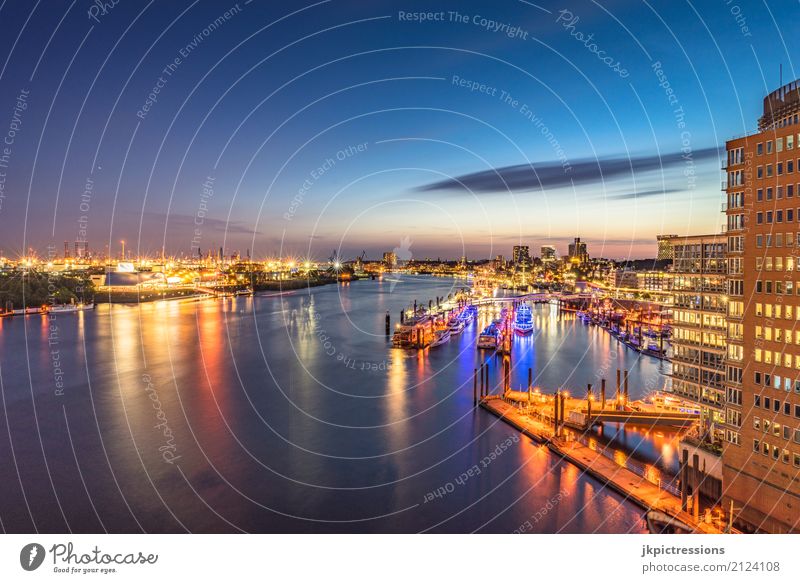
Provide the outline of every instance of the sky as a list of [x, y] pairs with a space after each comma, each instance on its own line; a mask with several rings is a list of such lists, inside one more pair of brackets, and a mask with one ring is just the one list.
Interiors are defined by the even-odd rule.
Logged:
[[727, 139], [754, 131], [767, 92], [783, 84], [799, 77], [794, 65], [800, 42], [791, 25], [800, 21], [800, 4], [787, 1], [590, 1], [534, 2], [518, 0], [413, 2], [218, 0], [156, 2], [121, 0], [117, 2], [1, 0], [0, 15], [0, 255], [16, 257], [30, 249], [61, 254], [65, 241], [87, 240], [92, 251], [119, 255], [123, 239], [130, 253], [188, 255], [220, 249], [257, 258], [280, 255], [324, 260], [330, 256], [376, 258], [405, 241], [413, 258], [510, 255], [512, 245], [555, 245], [562, 254], [574, 236], [588, 241], [590, 255], [617, 258], [654, 257], [656, 234], [718, 233], [722, 224], [721, 153]]

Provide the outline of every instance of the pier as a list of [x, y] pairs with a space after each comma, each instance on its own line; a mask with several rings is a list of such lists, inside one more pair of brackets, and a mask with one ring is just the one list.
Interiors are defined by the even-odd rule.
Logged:
[[545, 446], [551, 451], [647, 511], [656, 510], [691, 526], [697, 534], [720, 534], [725, 532], [725, 526], [720, 518], [712, 520], [710, 512], [706, 512], [702, 520], [699, 513], [698, 498], [694, 496], [692, 503], [671, 491], [624, 467], [595, 450], [567, 436], [558, 436], [553, 426], [522, 413], [517, 406], [496, 395], [491, 395], [481, 399], [480, 407], [496, 416], [536, 442]]

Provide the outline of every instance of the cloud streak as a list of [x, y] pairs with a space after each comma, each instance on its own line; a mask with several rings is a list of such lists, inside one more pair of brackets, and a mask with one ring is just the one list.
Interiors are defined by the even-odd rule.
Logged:
[[[417, 187], [417, 191], [423, 192], [446, 191], [456, 191], [486, 194], [542, 190], [546, 189], [572, 186], [624, 178], [637, 178], [637, 175], [650, 172], [674, 170], [682, 165], [694, 164], [704, 160], [720, 159], [720, 149], [716, 147], [694, 150], [687, 159], [681, 152], [658, 155], [588, 159], [582, 159], [566, 166], [560, 162], [547, 162], [508, 166], [467, 174]], [[632, 193], [618, 198], [631, 198], [642, 195]], [[657, 193], [671, 192], [677, 189], [660, 190]], [[642, 194], [648, 195], [657, 194], [649, 190]]]

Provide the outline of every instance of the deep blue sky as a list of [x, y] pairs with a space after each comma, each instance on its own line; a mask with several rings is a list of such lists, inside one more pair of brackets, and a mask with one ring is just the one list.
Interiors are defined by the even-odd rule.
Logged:
[[[509, 254], [512, 244], [556, 244], [564, 254], [567, 240], [578, 234], [589, 241], [591, 255], [653, 257], [657, 232], [692, 233], [720, 230], [720, 162], [714, 149], [732, 136], [754, 131], [764, 94], [778, 86], [781, 62], [784, 83], [796, 78], [798, 2], [539, 2], [374, 2], [333, 0], [329, 2], [152, 2], [125, 0], [90, 20], [91, 2], [5, 0], [0, 5], [0, 139], [6, 139], [11, 124], [18, 126], [1, 179], [0, 248], [8, 256], [76, 239], [82, 214], [91, 249], [117, 251], [123, 238], [131, 250], [179, 252], [220, 247], [263, 256], [280, 252], [323, 259], [336, 247], [347, 257], [366, 249], [372, 258], [409, 236], [414, 257]], [[400, 12], [444, 12], [444, 21], [401, 22]], [[516, 39], [487, 29], [481, 18], [520, 27]], [[166, 80], [148, 114], [136, 117], [160, 76]], [[471, 91], [452, 82], [454, 76], [487, 85], [487, 92]], [[16, 97], [28, 90], [27, 108], [14, 119]], [[235, 5], [231, 17], [204, 35], [203, 30]], [[685, 144], [693, 150], [693, 163], [675, 156]], [[87, 179], [92, 181], [91, 202], [80, 207]], [[602, 62], [592, 50], [602, 51], [626, 76]], [[660, 84], [666, 78], [675, 92], [673, 105]], [[170, 76], [162, 70], [178, 56], [182, 60]], [[448, 11], [458, 11], [468, 22], [453, 22]], [[594, 36], [591, 50], [576, 35]], [[212, 176], [213, 196], [202, 187]], [[354, 155], [338, 154], [365, 143]]]

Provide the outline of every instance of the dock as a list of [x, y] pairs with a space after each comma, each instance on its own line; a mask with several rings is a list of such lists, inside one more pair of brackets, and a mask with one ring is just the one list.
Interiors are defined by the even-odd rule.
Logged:
[[692, 526], [698, 534], [720, 534], [725, 531], [710, 522], [696, 520], [694, 516], [683, 509], [681, 498], [666, 490], [581, 443], [555, 436], [553, 426], [523, 414], [511, 403], [498, 396], [490, 395], [480, 400], [479, 407], [488, 411], [536, 442], [545, 445], [554, 453], [623, 496], [646, 511], [657, 510]]

